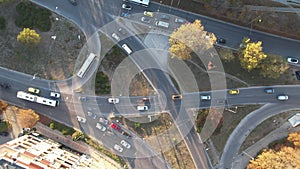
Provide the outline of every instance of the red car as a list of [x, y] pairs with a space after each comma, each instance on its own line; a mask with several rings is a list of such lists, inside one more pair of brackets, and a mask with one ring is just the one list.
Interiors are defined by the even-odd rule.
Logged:
[[122, 130], [121, 129], [117, 124], [113, 123], [112, 124], [111, 122], [110, 127], [118, 131]]

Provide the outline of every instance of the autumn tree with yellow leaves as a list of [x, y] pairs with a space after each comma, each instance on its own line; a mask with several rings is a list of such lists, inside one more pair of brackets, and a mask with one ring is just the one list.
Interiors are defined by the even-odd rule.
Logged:
[[[252, 159], [247, 167], [247, 169], [272, 169], [270, 168], [277, 169], [300, 169], [300, 139], [300, 132], [295, 132], [297, 133], [290, 133], [287, 140], [288, 142], [285, 144], [278, 145], [277, 144], [276, 149], [271, 149], [265, 150], [253, 160]], [[293, 144], [288, 144], [291, 143]]]
[[33, 128], [39, 120], [39, 115], [35, 113], [32, 109], [19, 109], [17, 115], [17, 120], [21, 127], [26, 128]]
[[261, 41], [255, 42], [250, 42], [250, 40], [251, 39], [247, 38], [245, 39], [244, 39], [242, 47], [240, 53], [240, 62], [242, 67], [249, 71], [250, 71], [258, 67], [262, 60], [266, 58], [267, 56], [262, 50], [262, 43]]
[[181, 25], [180, 27], [171, 34], [169, 41], [170, 45], [170, 49], [169, 50], [171, 54], [172, 57], [176, 57], [182, 60], [189, 59], [191, 58], [191, 53], [194, 52], [198, 52], [202, 50], [206, 50], [212, 47], [216, 40], [216, 39], [215, 35], [204, 30], [204, 28], [202, 25], [200, 20], [196, 20], [192, 23], [189, 23]]
[[39, 43], [41, 39], [39, 34], [34, 30], [32, 30], [28, 28], [24, 28], [23, 31], [21, 31], [17, 37], [17, 40], [22, 43], [22, 44], [30, 47], [35, 46]]

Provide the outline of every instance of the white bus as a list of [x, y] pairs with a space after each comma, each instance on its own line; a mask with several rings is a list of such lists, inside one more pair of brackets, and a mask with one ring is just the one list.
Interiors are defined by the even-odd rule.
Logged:
[[123, 44], [122, 47], [129, 55], [133, 52], [132, 51], [128, 46], [127, 44]]
[[148, 7], [150, 2], [150, 0], [129, 0], [130, 2], [142, 5], [146, 7]]
[[77, 74], [78, 77], [82, 78], [85, 74], [89, 67], [93, 61], [96, 55], [94, 53], [90, 53], [88, 57], [82, 66]]
[[50, 106], [55, 107], [59, 105], [59, 101], [58, 100], [54, 100], [41, 97], [28, 93], [27, 93], [23, 91], [18, 91], [17, 94], [17, 98], [18, 98], [29, 101]]

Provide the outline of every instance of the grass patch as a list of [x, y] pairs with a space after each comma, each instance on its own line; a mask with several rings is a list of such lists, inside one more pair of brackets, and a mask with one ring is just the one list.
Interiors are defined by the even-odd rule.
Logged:
[[228, 111], [224, 111], [223, 116], [223, 121], [221, 129], [219, 133], [215, 133], [211, 136], [211, 140], [212, 140], [214, 144], [218, 154], [220, 156], [223, 150], [227, 140], [230, 135], [235, 128], [240, 122], [244, 117], [253, 111], [261, 107], [260, 105], [250, 105], [252, 106], [248, 106], [238, 107], [237, 111], [236, 112], [238, 113], [232, 113]]
[[106, 75], [102, 72], [97, 72], [96, 76], [95, 85], [95, 93], [99, 95], [104, 94], [109, 94], [110, 92], [110, 82], [108, 76]]
[[9, 123], [5, 121], [1, 121], [0, 124], [0, 132], [6, 132], [9, 128]]
[[266, 120], [257, 126], [249, 135], [245, 140], [240, 149], [240, 151], [241, 151], [247, 148], [264, 137], [271, 132], [276, 129], [280, 126], [287, 121], [287, 120], [291, 115], [295, 114], [296, 111], [289, 111], [291, 112], [287, 112], [281, 113], [270, 118]]
[[41, 8], [32, 3], [28, 1], [21, 1], [16, 7], [16, 11], [18, 12], [18, 16], [16, 18], [15, 23], [18, 27], [23, 28], [38, 28], [40, 31], [45, 32], [49, 31], [51, 28], [51, 19], [50, 21], [51, 12], [46, 9], [42, 8]]

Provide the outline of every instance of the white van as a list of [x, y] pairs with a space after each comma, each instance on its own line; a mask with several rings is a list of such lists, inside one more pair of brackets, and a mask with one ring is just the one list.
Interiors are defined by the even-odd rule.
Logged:
[[155, 24], [156, 26], [164, 28], [168, 28], [169, 27], [169, 23], [161, 21], [156, 21]]
[[128, 44], [123, 44], [122, 47], [129, 55], [130, 53], [131, 55], [132, 51], [127, 45]]

